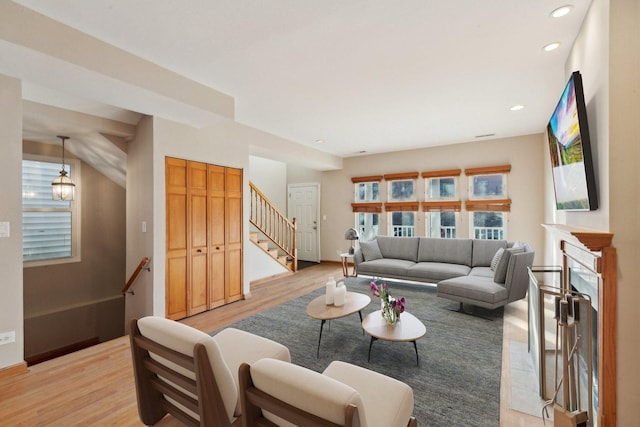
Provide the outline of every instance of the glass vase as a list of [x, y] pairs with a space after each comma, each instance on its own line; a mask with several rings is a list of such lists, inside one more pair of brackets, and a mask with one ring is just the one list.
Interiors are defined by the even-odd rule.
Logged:
[[387, 301], [381, 299], [381, 316], [385, 319], [386, 323], [394, 327], [400, 319], [400, 314], [393, 310], [392, 305], [394, 298], [391, 298]]

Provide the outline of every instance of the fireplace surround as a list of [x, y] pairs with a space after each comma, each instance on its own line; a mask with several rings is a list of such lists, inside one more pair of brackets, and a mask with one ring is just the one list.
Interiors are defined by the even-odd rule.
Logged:
[[616, 426], [616, 383], [617, 367], [616, 362], [617, 330], [617, 259], [616, 248], [612, 246], [613, 233], [577, 228], [556, 224], [543, 224], [553, 239], [558, 242], [562, 258], [562, 265], [559, 270], [561, 291], [588, 294], [597, 321], [593, 324], [595, 345], [593, 353], [595, 378], [594, 379], [594, 400], [596, 419], [588, 425], [603, 427]]

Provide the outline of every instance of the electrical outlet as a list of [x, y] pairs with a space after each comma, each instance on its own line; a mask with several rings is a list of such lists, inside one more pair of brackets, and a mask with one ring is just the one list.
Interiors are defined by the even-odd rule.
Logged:
[[337, 255], [341, 255], [342, 251], [339, 249], [337, 249], [336, 252]]
[[0, 345], [8, 344], [14, 342], [15, 342], [15, 331], [9, 331], [11, 332], [0, 333]]

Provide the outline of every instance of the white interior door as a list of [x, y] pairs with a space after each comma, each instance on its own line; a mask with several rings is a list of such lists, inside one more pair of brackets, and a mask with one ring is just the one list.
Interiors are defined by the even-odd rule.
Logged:
[[314, 184], [290, 184], [288, 187], [288, 218], [296, 218], [297, 230], [296, 236], [298, 253], [298, 259], [306, 261], [316, 262], [320, 262], [319, 236], [320, 226], [319, 216], [320, 194], [319, 189], [320, 185], [316, 183]]

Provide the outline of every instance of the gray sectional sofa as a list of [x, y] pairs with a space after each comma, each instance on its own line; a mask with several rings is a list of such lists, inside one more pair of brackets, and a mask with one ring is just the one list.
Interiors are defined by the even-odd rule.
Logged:
[[532, 265], [535, 253], [527, 243], [492, 240], [460, 239], [444, 239], [420, 237], [399, 237], [377, 236], [373, 240], [360, 242], [359, 247], [354, 256], [354, 260], [357, 274], [385, 278], [391, 278], [425, 282], [437, 284], [437, 296], [460, 302], [460, 309], [464, 303], [492, 309], [502, 306], [525, 297], [528, 287], [528, 277], [527, 268]]

